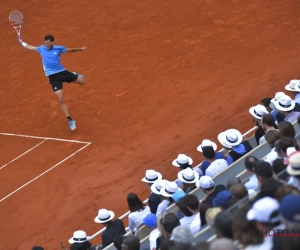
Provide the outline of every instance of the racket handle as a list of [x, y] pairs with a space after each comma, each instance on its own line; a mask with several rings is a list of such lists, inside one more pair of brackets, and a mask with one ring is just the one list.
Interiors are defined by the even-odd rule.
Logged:
[[18, 39], [21, 39], [21, 35], [18, 35]]

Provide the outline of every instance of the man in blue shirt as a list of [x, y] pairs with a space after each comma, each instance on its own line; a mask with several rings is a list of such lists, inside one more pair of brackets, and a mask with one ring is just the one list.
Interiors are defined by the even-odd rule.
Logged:
[[38, 46], [38, 47], [26, 44], [21, 38], [19, 41], [22, 45], [24, 47], [29, 50], [36, 51], [41, 55], [42, 59], [43, 66], [45, 73], [48, 78], [54, 92], [58, 99], [60, 106], [68, 121], [71, 130], [74, 130], [76, 127], [76, 122], [70, 117], [68, 109], [63, 96], [63, 82], [67, 82], [69, 83], [73, 82], [80, 85], [85, 85], [85, 79], [82, 75], [75, 72], [71, 72], [65, 69], [60, 62], [60, 57], [61, 53], [70, 52], [82, 51], [86, 49], [86, 47], [78, 48], [66, 48], [63, 46], [58, 45], [54, 45], [54, 37], [51, 35], [46, 35], [44, 39], [45, 41], [44, 45]]

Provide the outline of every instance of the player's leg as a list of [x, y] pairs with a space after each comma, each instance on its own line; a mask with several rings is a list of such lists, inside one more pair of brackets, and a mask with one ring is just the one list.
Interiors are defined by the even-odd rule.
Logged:
[[71, 82], [73, 82], [80, 85], [84, 85], [86, 81], [85, 77], [82, 75], [76, 72], [73, 72], [73, 75], [74, 73], [77, 77], [78, 78], [74, 81]]

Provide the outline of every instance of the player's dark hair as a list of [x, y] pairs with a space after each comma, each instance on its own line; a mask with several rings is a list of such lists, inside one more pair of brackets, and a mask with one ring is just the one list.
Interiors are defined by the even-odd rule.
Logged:
[[45, 41], [50, 40], [52, 43], [54, 40], [54, 36], [49, 34], [50, 35], [46, 35], [44, 38]]

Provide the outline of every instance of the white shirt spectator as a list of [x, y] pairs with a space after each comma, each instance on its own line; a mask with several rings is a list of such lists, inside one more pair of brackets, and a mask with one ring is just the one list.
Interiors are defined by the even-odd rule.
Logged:
[[200, 231], [201, 223], [200, 213], [196, 213], [198, 214], [195, 214], [195, 218], [194, 219], [190, 225], [190, 229], [193, 235], [194, 234], [195, 234]]
[[179, 220], [181, 225], [183, 226], [187, 226], [189, 227], [194, 219], [195, 219], [195, 215], [191, 215], [193, 216], [185, 216]]
[[158, 206], [156, 214], [157, 218], [158, 218], [161, 213], [165, 211], [168, 206], [169, 206], [170, 202], [169, 200], [163, 200]]
[[245, 183], [245, 187], [247, 188], [247, 190], [253, 189], [251, 190], [256, 190], [258, 187], [258, 180], [256, 175], [255, 174], [251, 176], [248, 182]]
[[143, 219], [149, 214], [151, 213], [149, 206], [146, 206], [144, 210], [134, 212], [130, 213], [128, 217], [129, 223], [129, 227], [130, 231], [134, 232], [139, 225], [143, 223]]
[[159, 236], [160, 236], [160, 233], [157, 227], [155, 230], [154, 228], [154, 230], [150, 232], [149, 238], [150, 246], [150, 250], [154, 249], [155, 247], [156, 249], [156, 241]]
[[274, 161], [279, 158], [277, 152], [276, 153], [275, 148], [273, 148], [269, 154], [264, 158], [264, 161], [268, 162], [272, 167]]
[[205, 176], [206, 175], [212, 177], [213, 177], [218, 174], [224, 171], [228, 166], [228, 164], [226, 160], [222, 159], [218, 159], [214, 161], [213, 161], [207, 169], [206, 172]]

